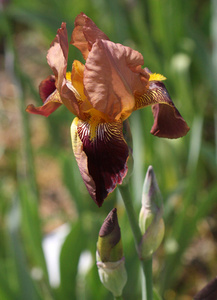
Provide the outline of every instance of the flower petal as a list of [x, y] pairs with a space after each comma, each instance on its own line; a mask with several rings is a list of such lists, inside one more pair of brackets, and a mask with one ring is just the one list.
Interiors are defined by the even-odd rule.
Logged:
[[60, 29], [58, 29], [57, 34], [55, 38], [51, 44], [50, 48], [48, 51], [47, 57], [47, 61], [53, 71], [54, 74], [56, 78], [56, 88], [60, 91], [62, 85], [63, 79], [66, 75], [67, 62], [68, 56], [68, 39], [67, 34], [66, 23], [63, 22]]
[[70, 111], [74, 114], [79, 114], [79, 109], [76, 97], [75, 98], [74, 94], [67, 85], [66, 74], [68, 54], [68, 38], [67, 34], [66, 23], [62, 23], [61, 28], [57, 30], [57, 35], [52, 43], [47, 55], [47, 60], [54, 73], [56, 80], [56, 87], [59, 93], [60, 93], [61, 99], [63, 103], [68, 109]]
[[26, 111], [33, 114], [37, 114], [42, 115], [47, 117], [59, 107], [62, 103], [59, 93], [56, 88], [55, 83], [55, 77], [51, 75], [46, 78], [46, 79], [42, 81], [39, 87], [39, 93], [41, 98], [43, 102], [43, 106], [37, 107], [31, 104], [27, 106]]
[[153, 105], [152, 110], [154, 118], [154, 124], [151, 130], [152, 134], [159, 137], [172, 138], [178, 138], [186, 135], [189, 130], [189, 128], [187, 124], [182, 117], [179, 112], [174, 105], [171, 99], [165, 86], [162, 82], [158, 81], [150, 81], [149, 89], [145, 94], [141, 96], [136, 98], [135, 110], [142, 108], [149, 105]]
[[80, 171], [82, 177], [90, 195], [99, 207], [101, 206], [104, 200], [115, 188], [117, 184], [121, 184], [123, 179], [127, 173], [128, 147], [123, 137], [123, 132], [122, 134], [123, 127], [121, 122], [107, 123], [99, 123], [96, 129], [96, 136], [92, 141], [90, 138], [90, 124], [79, 119], [75, 118], [72, 124], [71, 129], [72, 143], [73, 149]]
[[196, 300], [216, 300], [217, 290], [217, 275], [214, 279], [209, 282], [206, 286], [202, 288], [202, 290], [195, 295], [193, 299]]
[[122, 119], [126, 119], [130, 115], [134, 108], [135, 104], [134, 92], [136, 91], [141, 94], [147, 91], [149, 74], [140, 68], [143, 63], [144, 63], [142, 55], [138, 52], [128, 47], [105, 40], [98, 40], [94, 44], [85, 64], [84, 77], [84, 85], [87, 96], [93, 107], [109, 116], [111, 121]]
[[84, 114], [81, 108], [80, 109], [81, 103], [76, 96], [77, 92], [75, 88], [73, 86], [68, 80], [64, 79], [63, 81], [63, 85], [61, 91], [61, 98], [63, 103], [72, 113], [80, 118], [85, 119]]
[[51, 94], [56, 90], [55, 81], [55, 76], [51, 75], [50, 75], [40, 83], [39, 88], [39, 94], [43, 102], [44, 103]]
[[72, 34], [71, 41], [70, 43], [72, 44], [80, 50], [85, 60], [86, 60], [90, 50], [92, 46], [95, 42], [98, 39], [102, 39], [109, 40], [109, 39], [95, 24], [92, 20], [83, 13], [81, 13], [76, 17], [75, 22], [75, 27]]
[[154, 135], [160, 137], [169, 138], [173, 139], [185, 136], [190, 129], [185, 121], [182, 117], [179, 112], [175, 107], [176, 106], [172, 107], [167, 105], [161, 105], [157, 104], [152, 107], [152, 108], [154, 119], [154, 124], [150, 132]]

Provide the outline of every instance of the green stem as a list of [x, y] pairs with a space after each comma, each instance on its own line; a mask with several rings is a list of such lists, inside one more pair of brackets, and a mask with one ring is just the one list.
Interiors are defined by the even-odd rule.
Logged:
[[138, 219], [135, 212], [134, 208], [132, 204], [132, 201], [129, 190], [127, 185], [120, 185], [119, 188], [126, 210], [129, 221], [133, 234], [137, 252], [139, 257], [144, 276], [143, 278], [144, 280], [144, 284], [142, 281], [142, 287], [146, 287], [143, 290], [143, 300], [152, 300], [153, 298], [152, 276], [152, 257], [148, 260], [141, 260], [140, 254], [139, 251], [139, 247], [142, 239], [142, 235], [138, 224]]
[[117, 296], [119, 297], [114, 297], [114, 300], [123, 300], [122, 296]]
[[126, 210], [127, 214], [130, 224], [133, 234], [137, 251], [138, 252], [139, 245], [141, 241], [142, 237], [142, 236], [138, 223], [137, 217], [133, 206], [129, 191], [128, 186], [120, 185], [119, 188]]
[[144, 298], [144, 300], [152, 300], [153, 298], [153, 292], [152, 275], [152, 257], [148, 260], [143, 261], [143, 266], [145, 271], [144, 274], [145, 285], [146, 289], [145, 289], [143, 294]]

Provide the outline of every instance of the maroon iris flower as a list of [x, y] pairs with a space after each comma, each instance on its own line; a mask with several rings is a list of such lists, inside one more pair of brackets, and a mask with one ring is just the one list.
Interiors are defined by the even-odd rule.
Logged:
[[136, 110], [152, 104], [154, 123], [150, 133], [159, 137], [178, 138], [186, 135], [189, 129], [186, 123], [174, 105], [162, 81], [167, 78], [159, 74], [153, 74], [146, 68], [141, 68], [144, 63], [142, 54], [128, 47], [110, 41], [106, 35], [85, 14], [81, 13], [75, 18], [75, 27], [72, 34], [71, 44], [78, 48], [86, 61], [85, 65], [75, 59], [72, 65], [72, 71], [67, 73], [68, 47], [66, 24], [63, 23], [50, 47], [47, 57], [48, 63], [54, 74], [46, 78], [40, 85], [39, 90], [44, 104], [40, 107], [28, 106], [26, 110], [31, 113], [48, 116], [63, 104], [76, 116], [72, 123], [71, 132], [73, 150], [84, 182], [91, 196], [98, 206], [101, 206], [104, 200], [115, 188], [117, 184], [121, 184], [128, 171], [127, 163], [129, 155], [129, 149], [123, 135], [123, 122]]

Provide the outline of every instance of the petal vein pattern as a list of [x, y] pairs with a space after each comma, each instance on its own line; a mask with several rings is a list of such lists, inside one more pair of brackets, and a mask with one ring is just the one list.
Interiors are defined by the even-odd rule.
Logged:
[[[95, 138], [91, 141], [90, 134], [90, 130], [91, 124], [80, 120], [76, 118], [73, 122], [74, 126], [76, 125], [76, 131], [75, 126], [72, 133], [74, 136], [72, 139], [74, 153], [83, 179], [88, 190], [91, 196], [98, 206], [101, 206], [107, 195], [113, 191], [118, 184], [121, 184], [123, 179], [127, 173], [127, 161], [129, 154], [128, 147], [124, 139], [122, 131], [123, 130], [123, 126], [121, 122], [105, 123], [101, 123], [97, 125]], [[91, 179], [89, 181], [88, 175]], [[78, 141], [76, 144], [74, 141]]]
[[151, 81], [149, 88], [147, 92], [141, 96], [136, 96], [136, 102], [134, 110], [142, 108], [149, 105], [152, 105], [152, 110], [154, 118], [154, 123], [151, 130], [152, 134], [159, 137], [170, 138], [172, 139], [181, 137], [187, 134], [189, 128], [172, 101], [168, 92], [165, 86], [162, 82], [158, 81]]
[[152, 82], [151, 81], [150, 86], [146, 93], [138, 97], [136, 97], [136, 104], [134, 110], [136, 110], [144, 107], [147, 106], [159, 103], [160, 104], [165, 104], [169, 105], [174, 106], [173, 102], [172, 102], [168, 93], [164, 85], [160, 82]]

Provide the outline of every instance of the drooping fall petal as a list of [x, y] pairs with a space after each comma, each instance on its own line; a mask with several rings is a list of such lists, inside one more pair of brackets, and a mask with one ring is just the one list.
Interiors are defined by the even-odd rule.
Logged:
[[126, 176], [127, 172], [128, 147], [123, 137], [123, 126], [121, 122], [107, 123], [101, 123], [96, 126], [96, 135], [94, 139], [91, 139], [90, 124], [79, 119], [75, 118], [72, 124], [71, 129], [72, 143], [73, 149], [80, 171], [81, 175], [88, 190], [91, 196], [98, 206], [101, 206], [104, 200], [115, 188], [117, 184], [121, 184], [124, 177]]
[[110, 117], [111, 121], [122, 119], [126, 119], [130, 115], [134, 108], [135, 104], [134, 91], [136, 90], [140, 93], [147, 91], [149, 74], [140, 68], [143, 63], [144, 63], [142, 55], [138, 52], [128, 47], [105, 40], [97, 40], [94, 44], [91, 51], [88, 56], [85, 66], [84, 75], [84, 81], [85, 91], [89, 101], [90, 101], [94, 108], [102, 112]]
[[31, 104], [27, 106], [26, 111], [33, 114], [37, 114], [42, 115], [47, 117], [59, 107], [62, 103], [59, 93], [56, 88], [55, 83], [55, 77], [53, 76], [49, 76], [44, 80], [42, 81], [39, 87], [39, 93], [41, 98], [43, 102], [43, 106], [37, 107]]
[[157, 104], [152, 107], [152, 110], [154, 118], [154, 124], [150, 132], [154, 135], [160, 137], [168, 138], [173, 139], [182, 137], [186, 135], [189, 130], [189, 128], [187, 124], [182, 117], [179, 112], [175, 107], [171, 107], [166, 105], [161, 105]]
[[167, 138], [178, 138], [186, 135], [189, 130], [189, 128], [187, 124], [182, 117], [172, 101], [166, 88], [164, 84], [160, 81], [150, 81], [149, 88], [147, 92], [141, 96], [137, 97], [136, 100], [135, 110], [142, 108], [149, 105], [153, 105], [152, 110], [154, 118], [154, 123], [151, 132], [155, 136]]
[[92, 20], [83, 13], [80, 13], [76, 18], [74, 23], [75, 27], [72, 34], [71, 41], [70, 43], [72, 44], [80, 50], [85, 60], [86, 60], [90, 50], [91, 50], [93, 43], [95, 43], [97, 39], [100, 39], [109, 40], [109, 39], [95, 24]]

